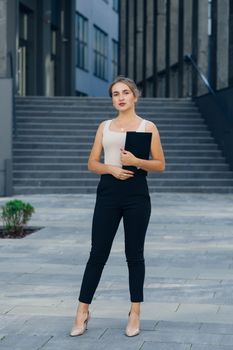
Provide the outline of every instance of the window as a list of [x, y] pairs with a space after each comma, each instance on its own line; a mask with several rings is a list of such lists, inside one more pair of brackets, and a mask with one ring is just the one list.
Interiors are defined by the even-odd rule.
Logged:
[[76, 15], [76, 28], [75, 32], [76, 42], [76, 66], [84, 70], [88, 70], [88, 21], [85, 17], [78, 13]]
[[113, 0], [113, 10], [117, 12], [118, 14], [119, 10], [119, 0]]
[[108, 55], [108, 35], [96, 26], [94, 26], [94, 75], [104, 80], [108, 80], [108, 71], [107, 73], [108, 67], [108, 61], [107, 63]]
[[118, 72], [118, 43], [117, 41], [113, 39], [112, 42], [112, 79], [113, 79], [117, 76]]

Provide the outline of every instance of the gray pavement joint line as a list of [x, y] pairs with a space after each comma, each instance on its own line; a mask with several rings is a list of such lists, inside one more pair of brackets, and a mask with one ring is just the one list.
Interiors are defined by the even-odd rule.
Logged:
[[55, 337], [54, 336], [50, 336], [48, 340], [45, 340], [47, 341], [38, 348], [35, 350], [40, 350], [44, 348], [44, 346], [48, 344], [51, 339]]
[[220, 312], [221, 306], [222, 305], [218, 305], [218, 310], [217, 308], [216, 314]]
[[107, 328], [105, 329], [104, 329], [103, 333], [101, 333], [98, 339], [101, 339], [107, 331], [109, 329]]
[[144, 345], [146, 342], [147, 341], [143, 341], [143, 342], [139, 349], [137, 350], [143, 350]]
[[5, 315], [6, 315], [13, 310], [16, 306], [17, 305], [14, 306], [2, 314]]
[[154, 326], [153, 329], [154, 330], [156, 330], [156, 328], [159, 323], [159, 321], [156, 321]]

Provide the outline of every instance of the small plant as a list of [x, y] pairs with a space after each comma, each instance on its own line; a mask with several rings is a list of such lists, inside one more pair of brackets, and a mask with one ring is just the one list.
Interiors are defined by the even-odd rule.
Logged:
[[8, 202], [3, 206], [1, 207], [2, 209], [1, 217], [3, 221], [3, 227], [4, 231], [8, 234], [15, 235], [22, 234], [25, 226], [30, 219], [32, 215], [35, 211], [34, 207], [30, 204], [17, 199]]

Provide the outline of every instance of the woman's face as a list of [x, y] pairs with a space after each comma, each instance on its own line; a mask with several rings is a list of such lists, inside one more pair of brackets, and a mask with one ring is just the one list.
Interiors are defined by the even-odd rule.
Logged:
[[131, 89], [127, 85], [122, 82], [118, 82], [112, 86], [112, 98], [113, 106], [119, 111], [126, 111], [126, 110], [134, 108], [134, 106], [137, 100], [137, 97], [135, 97]]

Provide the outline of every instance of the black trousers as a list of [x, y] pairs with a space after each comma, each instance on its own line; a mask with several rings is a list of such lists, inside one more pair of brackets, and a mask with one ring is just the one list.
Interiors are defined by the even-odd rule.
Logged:
[[141, 175], [123, 181], [117, 179], [111, 175], [102, 175], [97, 188], [97, 195], [92, 224], [92, 244], [89, 259], [87, 263], [83, 278], [79, 297], [79, 301], [85, 303], [90, 304], [92, 300], [100, 279], [105, 264], [109, 256], [114, 238], [118, 228], [121, 219], [123, 218], [123, 222], [125, 235], [125, 251], [129, 274], [129, 286], [131, 302], [143, 302], [143, 289], [145, 274], [144, 251], [144, 242], [151, 211], [151, 206], [146, 177]]

